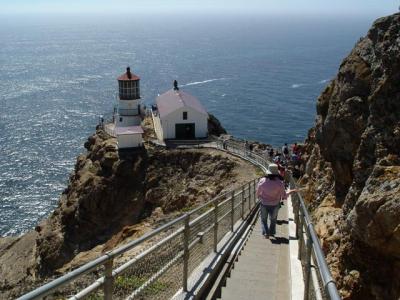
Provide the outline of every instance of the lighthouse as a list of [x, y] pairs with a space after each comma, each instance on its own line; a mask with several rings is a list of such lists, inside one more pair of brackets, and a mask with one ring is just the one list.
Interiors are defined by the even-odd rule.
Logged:
[[140, 78], [131, 72], [130, 67], [127, 67], [126, 72], [117, 78], [118, 82], [118, 90], [119, 88], [117, 108], [115, 112], [114, 111], [113, 123], [109, 124], [105, 124], [105, 131], [111, 135], [117, 137], [118, 149], [126, 149], [137, 148], [143, 146], [143, 130], [141, 126], [140, 105]]
[[130, 67], [127, 67], [126, 72], [117, 78], [118, 82], [119, 93], [118, 98], [118, 105], [116, 117], [116, 127], [136, 126], [140, 125], [141, 121], [140, 114], [140, 78], [136, 75], [131, 72]]

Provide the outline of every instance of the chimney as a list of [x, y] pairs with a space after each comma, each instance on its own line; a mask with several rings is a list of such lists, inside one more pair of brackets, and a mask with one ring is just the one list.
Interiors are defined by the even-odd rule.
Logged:
[[127, 75], [127, 76], [130, 80], [132, 77], [131, 70], [130, 72], [130, 67], [127, 67], [126, 71]]
[[175, 91], [179, 91], [178, 83], [177, 80], [174, 80], [173, 85], [174, 85], [174, 89]]

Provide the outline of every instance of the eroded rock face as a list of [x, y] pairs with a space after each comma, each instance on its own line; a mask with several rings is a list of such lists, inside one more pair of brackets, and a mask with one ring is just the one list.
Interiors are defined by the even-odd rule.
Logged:
[[365, 38], [361, 39], [341, 65], [337, 76], [327, 87], [317, 100], [317, 118], [315, 127], [310, 130], [306, 145], [306, 156], [307, 162], [304, 166], [305, 175], [301, 182], [309, 187], [305, 196], [314, 212], [315, 221], [334, 276], [337, 280], [343, 296], [350, 299], [398, 299], [400, 295], [400, 277], [398, 272], [400, 265], [400, 128], [400, 13], [376, 20]]
[[[51, 217], [38, 227], [39, 235], [36, 245], [38, 258], [40, 262], [40, 274], [44, 275], [52, 273], [56, 269], [61, 267], [77, 253], [90, 249], [96, 245], [103, 243], [125, 226], [135, 224], [152, 213], [154, 208], [159, 207], [166, 213], [178, 210], [195, 204], [203, 199], [213, 197], [222, 190], [221, 180], [229, 177], [231, 171], [235, 164], [227, 158], [205, 154], [200, 151], [164, 150], [148, 150], [142, 149], [127, 153], [118, 153], [114, 139], [109, 137], [100, 129], [96, 134], [89, 138], [85, 145], [88, 150], [87, 154], [78, 157], [75, 172], [71, 177], [69, 186], [64, 192], [60, 200], [59, 205]], [[205, 192], [205, 187], [209, 188], [209, 193]]]

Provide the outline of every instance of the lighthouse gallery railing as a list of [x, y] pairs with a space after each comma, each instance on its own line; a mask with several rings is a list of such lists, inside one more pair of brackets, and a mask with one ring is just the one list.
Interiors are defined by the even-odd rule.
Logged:
[[[134, 299], [165, 299], [173, 297], [179, 290], [185, 291], [191, 288], [195, 283], [190, 281], [190, 275], [208, 255], [219, 250], [224, 236], [235, 230], [237, 224], [243, 221], [257, 205], [258, 201], [255, 196], [256, 180], [252, 180], [233, 191], [227, 192], [165, 224], [154, 230], [147, 233], [123, 246], [111, 251], [23, 296], [19, 299], [40, 299], [47, 295], [51, 298], [58, 298], [81, 299], [89, 296], [89, 299]], [[329, 299], [340, 299], [336, 286], [331, 276], [318, 240], [310, 220], [308, 212], [301, 195], [297, 194], [293, 197], [296, 216], [297, 232], [299, 239], [299, 257], [304, 265], [305, 287], [305, 298], [322, 296]], [[247, 150], [241, 142], [228, 142], [223, 143], [217, 142], [217, 147], [244, 158], [265, 169], [269, 162], [264, 156], [253, 153]], [[311, 271], [313, 267], [318, 269], [318, 280], [314, 280]], [[319, 291], [319, 282], [324, 287], [324, 291]], [[311, 262], [313, 256], [315, 263], [314, 267]], [[291, 177], [291, 187], [295, 186]]]

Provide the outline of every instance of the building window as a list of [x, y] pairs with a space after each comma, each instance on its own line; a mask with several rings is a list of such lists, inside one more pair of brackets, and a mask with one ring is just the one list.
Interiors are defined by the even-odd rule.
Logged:
[[121, 116], [119, 119], [120, 122], [123, 122], [123, 118]]
[[187, 120], [188, 119], [188, 115], [187, 112], [183, 112], [183, 120]]

